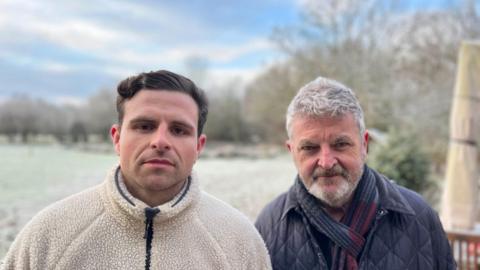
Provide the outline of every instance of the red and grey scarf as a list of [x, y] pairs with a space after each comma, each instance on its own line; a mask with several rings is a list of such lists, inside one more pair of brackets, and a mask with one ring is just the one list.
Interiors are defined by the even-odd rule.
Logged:
[[375, 182], [374, 175], [366, 165], [363, 174], [354, 193], [354, 196], [345, 217], [339, 223], [330, 217], [320, 206], [319, 200], [309, 193], [301, 181], [298, 177], [295, 185], [298, 200], [301, 207], [311, 225], [317, 230], [329, 238], [334, 244], [332, 256], [332, 269], [337, 270], [351, 270], [358, 269], [358, 259], [366, 240], [365, 238], [374, 220], [378, 204], [378, 193], [375, 187]]

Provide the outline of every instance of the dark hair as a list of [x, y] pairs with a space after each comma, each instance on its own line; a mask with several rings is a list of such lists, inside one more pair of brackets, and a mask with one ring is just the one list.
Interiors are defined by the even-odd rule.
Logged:
[[140, 75], [130, 77], [120, 82], [117, 88], [118, 95], [116, 105], [119, 123], [121, 124], [124, 116], [124, 105], [125, 101], [130, 99], [138, 92], [142, 90], [175, 91], [182, 92], [191, 96], [197, 105], [198, 109], [198, 137], [202, 133], [204, 125], [207, 119], [208, 109], [208, 101], [204, 91], [196, 86], [194, 82], [184, 76], [165, 70], [147, 72], [138, 74]]

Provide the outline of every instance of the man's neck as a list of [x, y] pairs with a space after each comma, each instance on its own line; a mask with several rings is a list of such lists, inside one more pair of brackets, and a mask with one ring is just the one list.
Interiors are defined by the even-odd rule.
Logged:
[[131, 183], [123, 178], [125, 186], [130, 194], [134, 197], [138, 199], [146, 204], [150, 207], [156, 207], [168, 202], [181, 192], [187, 180], [179, 182], [166, 190], [156, 191], [152, 191], [143, 189], [135, 185], [135, 183]]
[[172, 191], [168, 193], [160, 192], [146, 192], [142, 190], [141, 192], [135, 193], [130, 192], [134, 197], [142, 201], [150, 207], [156, 207], [166, 203], [170, 201], [180, 192], [182, 187], [183, 187], [183, 182], [178, 188], [174, 190], [169, 190]]

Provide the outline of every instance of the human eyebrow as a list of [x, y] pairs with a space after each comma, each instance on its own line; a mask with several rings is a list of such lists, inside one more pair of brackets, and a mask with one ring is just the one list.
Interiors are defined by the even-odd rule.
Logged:
[[298, 145], [298, 149], [301, 150], [312, 150], [317, 148], [320, 146], [316, 143], [312, 142], [308, 140], [301, 140]]
[[134, 125], [140, 123], [155, 123], [157, 122], [153, 119], [147, 117], [142, 116], [134, 118], [129, 121], [129, 125]]
[[195, 127], [190, 124], [183, 121], [173, 121], [171, 124], [172, 127], [179, 128], [189, 133], [194, 132], [195, 128]]
[[342, 142], [340, 141], [352, 142], [352, 140], [349, 136], [343, 135], [340, 136], [334, 139], [336, 140], [333, 141], [338, 142], [336, 141]]
[[346, 136], [342, 136], [335, 138], [333, 142], [333, 145], [337, 147], [344, 147], [348, 146], [353, 145], [354, 142], [353, 141], [350, 137]]
[[153, 131], [156, 127], [157, 125], [157, 121], [153, 119], [146, 117], [138, 117], [131, 119], [128, 123], [128, 127], [133, 130], [139, 130], [143, 132], [149, 132]]

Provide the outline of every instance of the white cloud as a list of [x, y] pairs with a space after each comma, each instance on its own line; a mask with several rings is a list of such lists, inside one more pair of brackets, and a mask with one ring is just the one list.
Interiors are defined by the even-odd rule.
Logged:
[[83, 51], [102, 50], [108, 49], [113, 44], [121, 39], [122, 35], [121, 31], [100, 27], [91, 22], [79, 20], [67, 20], [58, 25], [46, 22], [33, 22], [28, 26], [33, 33], [34, 31], [38, 35], [49, 40], [56, 44], [66, 47]]
[[72, 105], [78, 107], [80, 107], [86, 104], [87, 100], [85, 98], [81, 98], [72, 96], [55, 96], [52, 101], [56, 104], [59, 105]]
[[245, 87], [252, 79], [259, 70], [256, 68], [246, 68], [242, 69], [236, 68], [238, 69], [215, 69], [209, 70], [209, 74], [206, 78], [204, 88], [210, 88], [219, 89], [223, 88], [233, 82], [237, 84], [240, 89]]
[[228, 62], [247, 54], [256, 52], [261, 51], [273, 49], [272, 43], [265, 39], [261, 38], [256, 38], [254, 39], [248, 40], [243, 43], [234, 46], [227, 44], [207, 44], [207, 46], [200, 47], [196, 46], [188, 46], [177, 48], [171, 50], [167, 50], [166, 53], [171, 59], [185, 59], [189, 56], [194, 55], [203, 57], [211, 61], [216, 62]]
[[248, 40], [243, 43], [235, 45], [225, 44], [199, 44], [195, 46], [191, 45], [176, 47], [171, 49], [147, 51], [139, 50], [125, 49], [116, 53], [117, 60], [119, 60], [128, 64], [140, 65], [149, 64], [174, 65], [183, 64], [184, 61], [190, 57], [197, 56], [208, 60], [209, 62], [218, 64], [231, 62], [245, 55], [252, 53], [264, 51], [273, 50], [274, 46], [266, 39], [256, 38], [257, 39]]
[[[104, 63], [100, 64], [94, 62], [80, 63], [70, 63], [66, 61], [62, 62], [54, 60], [45, 60], [37, 59], [29, 55], [9, 55], [8, 57], [16, 60], [17, 64], [28, 65], [47, 71], [54, 72], [92, 71], [104, 73], [114, 77], [120, 78], [152, 69], [164, 68], [167, 69], [183, 69], [186, 61], [189, 57], [196, 56], [206, 59], [211, 65], [214, 70], [216, 66], [228, 63], [251, 53], [274, 50], [273, 46], [267, 40], [255, 39], [234, 46], [214, 44], [209, 46], [208, 44], [198, 47], [187, 46], [164, 51], [160, 50], [154, 51], [150, 51], [134, 50], [130, 48], [123, 48], [115, 52], [107, 52], [97, 58], [102, 58]], [[246, 78], [252, 76], [252, 70], [258, 69], [258, 66], [253, 68], [239, 69], [231, 68], [224, 70], [223, 73], [226, 77], [231, 77], [235, 75]], [[1, 58], [7, 58], [6, 54], [2, 53]], [[216, 68], [219, 71], [223, 70]]]
[[[142, 41], [143, 37], [134, 33], [115, 29], [105, 26], [101, 26], [96, 22], [78, 18], [73, 18], [58, 20], [46, 20], [41, 17], [32, 16], [20, 24], [10, 22], [10, 25], [0, 25], [0, 29], [8, 27], [7, 31], [16, 33], [20, 36], [29, 37], [24, 39], [24, 42], [34, 42], [45, 41], [56, 46], [75, 50], [83, 52], [98, 53], [104, 53], [126, 42], [130, 43], [134, 40], [138, 42]], [[11, 14], [9, 20], [15, 20]], [[6, 39], [7, 37], [1, 38]]]
[[[19, 2], [6, 0], [0, 4], [1, 9], [14, 11], [4, 13], [0, 22], [0, 31], [7, 30], [11, 33], [17, 33], [18, 37], [29, 36], [23, 41], [30, 44], [42, 40], [60, 47], [88, 54], [93, 58], [114, 64], [141, 66], [150, 64], [171, 66], [176, 65], [192, 56], [199, 56], [213, 63], [225, 63], [239, 58], [246, 54], [274, 49], [267, 39], [259, 38], [253, 38], [237, 45], [223, 44], [219, 41], [211, 42], [182, 42], [189, 45], [169, 46], [161, 40], [155, 40], [155, 35], [148, 36], [148, 31], [140, 32], [127, 28], [119, 29], [106, 22], [108, 18], [93, 18], [82, 15], [82, 11], [87, 10], [90, 5], [83, 3], [56, 1], [39, 4], [35, 2]], [[162, 7], [157, 9], [143, 5], [127, 2], [106, 0], [98, 3], [97, 6], [103, 6], [110, 13], [127, 13], [139, 18], [148, 18], [150, 24], [153, 20], [156, 25], [169, 30], [165, 34], [165, 38], [172, 42], [172, 36], [179, 35], [187, 37], [193, 32], [207, 32], [208, 29], [200, 30], [202, 23], [194, 18], [186, 18], [182, 15]], [[36, 64], [48, 69], [59, 70], [75, 69], [78, 64], [69, 63], [66, 58], [62, 64], [60, 58], [55, 65], [50, 62]], [[118, 68], [107, 67], [109, 72], [122, 74], [122, 71], [118, 72]], [[17, 23], [18, 14], [21, 14], [22, 23]], [[55, 13], [44, 11], [55, 10]], [[2, 41], [8, 37], [0, 37]], [[39, 59], [30, 59], [35, 61]]]
[[[32, 42], [45, 40], [59, 46], [86, 52], [101, 54], [107, 54], [124, 46], [135, 47], [140, 44], [142, 48], [147, 43], [155, 43], [159, 48], [163, 44], [157, 40], [160, 33], [165, 33], [165, 40], [172, 42], [187, 38], [193, 33], [204, 33], [208, 31], [203, 23], [196, 18], [186, 17], [182, 14], [165, 6], [150, 6], [130, 2], [106, 0], [102, 1], [83, 1], [79, 3], [75, 1], [51, 1], [42, 3], [31, 1], [12, 1], [4, 0], [0, 5], [0, 9], [9, 12], [4, 12], [0, 20], [0, 31], [6, 33], [14, 33], [18, 36], [29, 36]], [[189, 33], [184, 33], [187, 28]], [[6, 35], [1, 39], [7, 39]], [[92, 16], [96, 13], [101, 15]]]
[[72, 65], [66, 65], [68, 64], [52, 61], [46, 61], [42, 63], [42, 69], [47, 71], [50, 72], [62, 73], [72, 71], [74, 71], [74, 69]]
[[[57, 0], [41, 1], [24, 1], [0, 0], [0, 10], [6, 11], [0, 17], [0, 58], [8, 64], [15, 65], [19, 68], [27, 67], [52, 73], [75, 72], [103, 74], [107, 77], [122, 78], [136, 73], [164, 68], [183, 72], [187, 59], [197, 56], [208, 61], [208, 71], [215, 77], [211, 80], [217, 82], [227, 81], [233, 78], [239, 78], [247, 83], [259, 70], [258, 55], [271, 56], [276, 49], [268, 38], [253, 35], [243, 39], [241, 31], [236, 35], [228, 34], [229, 29], [191, 10], [187, 12], [161, 2], [154, 2], [149, 5], [139, 2], [115, 0], [81, 1], [65, 1]], [[232, 68], [240, 61], [245, 68]], [[250, 64], [244, 59], [255, 59]], [[231, 39], [225, 41], [226, 36]]]

